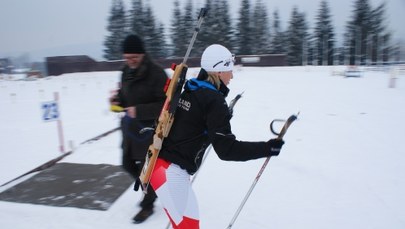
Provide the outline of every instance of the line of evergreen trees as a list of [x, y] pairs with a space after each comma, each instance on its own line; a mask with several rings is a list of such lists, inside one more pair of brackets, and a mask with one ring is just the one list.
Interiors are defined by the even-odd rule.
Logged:
[[[335, 34], [329, 6], [327, 0], [320, 0], [320, 4], [315, 20], [313, 32], [309, 34], [309, 27], [305, 13], [294, 7], [291, 13], [287, 28], [283, 31], [278, 10], [272, 13], [271, 24], [267, 9], [262, 0], [255, 0], [253, 5], [250, 0], [242, 0], [236, 21], [231, 19], [228, 0], [206, 0], [206, 6], [209, 10], [194, 47], [191, 56], [200, 56], [205, 47], [213, 43], [220, 43], [227, 47], [238, 55], [286, 54], [288, 65], [304, 65], [308, 64], [317, 65], [348, 64], [372, 64], [386, 62], [392, 59], [397, 52], [391, 42], [391, 35], [387, 27], [385, 16], [386, 5], [383, 3], [375, 8], [370, 5], [369, 0], [354, 0], [352, 16], [348, 19], [342, 46], [337, 48]], [[150, 5], [139, 0], [132, 0], [132, 6], [130, 10], [126, 10], [122, 0], [113, 0], [107, 28], [109, 34], [105, 39], [104, 57], [109, 60], [122, 59], [121, 44], [125, 36], [130, 33], [138, 34], [143, 38], [148, 53], [155, 58], [165, 58], [171, 56], [182, 57], [185, 53], [195, 25], [200, 8], [194, 8], [192, 0], [188, 0], [182, 8], [179, 0], [175, 0], [170, 27], [167, 32], [162, 22], [157, 21]]]

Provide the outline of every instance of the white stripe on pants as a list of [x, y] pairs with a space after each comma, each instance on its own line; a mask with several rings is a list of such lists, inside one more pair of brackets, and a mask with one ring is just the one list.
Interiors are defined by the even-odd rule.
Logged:
[[199, 220], [199, 215], [197, 199], [196, 198], [190, 182], [190, 175], [184, 170], [177, 165], [166, 161], [159, 158], [154, 169], [151, 179], [151, 184], [157, 195], [159, 200], [165, 209], [171, 221], [174, 228], [184, 228], [191, 229], [198, 228]]

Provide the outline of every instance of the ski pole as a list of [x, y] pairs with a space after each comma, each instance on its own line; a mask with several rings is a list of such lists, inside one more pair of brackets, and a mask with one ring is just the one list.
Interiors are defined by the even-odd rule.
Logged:
[[[253, 183], [242, 201], [240, 205], [229, 224], [227, 228], [227, 229], [231, 229], [233, 225], [244, 206], [252, 192], [257, 183], [266, 167], [271, 157], [270, 155], [269, 157], [267, 157], [259, 172], [253, 182]], [[282, 139], [291, 123], [297, 119], [298, 114], [296, 115], [291, 115], [285, 123], [277, 138], [281, 140]], [[273, 120], [270, 125], [270, 127], [273, 133], [273, 129], [272, 125], [274, 122]]]
[[242, 96], [244, 92], [237, 94], [230, 102], [229, 107], [229, 111], [232, 116], [233, 116], [234, 107], [238, 101]]

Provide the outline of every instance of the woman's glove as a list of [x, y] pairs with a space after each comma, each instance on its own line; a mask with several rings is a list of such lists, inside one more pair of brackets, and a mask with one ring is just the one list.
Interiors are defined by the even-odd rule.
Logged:
[[271, 139], [267, 142], [269, 149], [269, 156], [278, 156], [284, 143], [285, 142], [281, 139], [275, 138], [276, 139]]

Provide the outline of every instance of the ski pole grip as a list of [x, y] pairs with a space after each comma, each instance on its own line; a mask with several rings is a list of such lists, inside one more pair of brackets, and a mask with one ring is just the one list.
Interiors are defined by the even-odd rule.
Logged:
[[[296, 115], [291, 115], [286, 121], [285, 120], [277, 119], [273, 120], [270, 124], [270, 129], [273, 134], [277, 135], [277, 139], [282, 139], [287, 131], [287, 130], [292, 123], [296, 120], [299, 114], [299, 113]], [[273, 127], [273, 124], [276, 122], [283, 122], [285, 121], [284, 125], [283, 126], [280, 132], [276, 132]]]
[[201, 8], [198, 18], [199, 20], [201, 16], [202, 17], [204, 18], [206, 15], [208, 11], [207, 8]]
[[280, 135], [280, 132], [275, 131], [274, 127], [273, 126], [275, 122], [285, 122], [285, 120], [279, 119], [274, 119], [270, 124], [270, 129], [272, 133], [278, 136]]
[[285, 124], [282, 129], [278, 135], [278, 139], [282, 139], [287, 131], [287, 130], [292, 123], [293, 122], [297, 119], [297, 116], [295, 115], [291, 115], [287, 120]]

